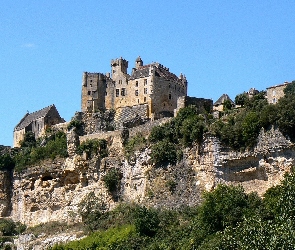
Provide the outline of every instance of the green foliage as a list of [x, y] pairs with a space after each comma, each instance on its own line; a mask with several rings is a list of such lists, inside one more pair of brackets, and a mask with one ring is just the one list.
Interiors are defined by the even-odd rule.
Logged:
[[6, 236], [13, 236], [19, 234], [20, 234], [25, 231], [26, 227], [25, 225], [19, 222], [14, 222], [14, 221], [10, 219], [0, 218], [0, 229], [1, 235]]
[[168, 163], [175, 164], [177, 161], [177, 154], [175, 145], [167, 140], [162, 140], [164, 141], [160, 141], [152, 145], [151, 150], [152, 148], [151, 157], [152, 161], [156, 164]]
[[29, 131], [30, 132], [26, 132], [24, 138], [20, 143], [21, 147], [30, 147], [28, 148], [34, 147], [36, 146], [36, 142], [35, 135], [33, 132]]
[[[57, 157], [68, 157], [67, 150], [67, 146], [66, 137], [65, 133], [59, 131], [54, 133], [43, 138], [45, 145], [41, 145], [37, 143], [29, 143], [27, 139], [24, 140], [25, 143], [21, 145], [26, 145], [26, 147], [22, 147], [21, 149], [13, 158], [15, 162], [15, 168], [18, 172], [27, 167], [34, 165], [45, 159], [54, 159]], [[29, 135], [29, 142], [33, 138]]]
[[88, 159], [92, 158], [97, 155], [98, 155], [102, 158], [106, 157], [108, 156], [107, 145], [107, 141], [103, 139], [87, 139], [87, 140], [81, 143], [77, 149], [77, 153], [81, 155], [82, 155], [84, 151], [86, 154], [86, 158]]
[[91, 231], [92, 232], [97, 229], [98, 229], [100, 224], [100, 220], [104, 213], [108, 212], [108, 206], [105, 202], [103, 198], [94, 194], [94, 192], [90, 192], [79, 204], [79, 208], [78, 211], [81, 217], [87, 231]]
[[73, 120], [68, 124], [67, 129], [70, 130], [73, 128], [74, 128], [79, 135], [83, 135], [84, 126], [84, 122], [79, 120]]
[[241, 105], [243, 107], [248, 100], [249, 99], [247, 94], [245, 93], [241, 93], [243, 94], [238, 94], [235, 98], [235, 104], [237, 105]]
[[159, 225], [160, 221], [158, 217], [158, 213], [154, 210], [152, 209], [148, 209], [145, 207], [138, 207], [138, 208], [135, 212], [135, 220], [134, 222], [136, 231], [142, 236], [143, 235], [149, 236], [151, 237], [155, 235], [159, 227]]
[[15, 164], [13, 157], [11, 157], [11, 155], [7, 153], [3, 153], [5, 154], [0, 155], [0, 170], [6, 170], [4, 169], [10, 170], [14, 168]]
[[294, 96], [295, 94], [295, 81], [293, 81], [289, 84], [288, 84], [284, 90], [284, 94], [287, 96]]
[[90, 250], [101, 249], [127, 249], [129, 248], [123, 247], [129, 242], [127, 241], [132, 241], [131, 238], [136, 237], [135, 232], [134, 226], [130, 225], [126, 225], [122, 227], [112, 228], [102, 232], [97, 232], [92, 234], [88, 237], [80, 240], [71, 242], [67, 244], [60, 244], [55, 246], [50, 249], [55, 250], [71, 250], [75, 249], [79, 250], [86, 249]]
[[111, 168], [102, 178], [103, 181], [105, 186], [110, 193], [112, 193], [118, 191], [120, 187], [120, 183], [122, 178], [122, 174], [119, 169], [115, 168]]
[[201, 206], [199, 212], [199, 216], [200, 224], [210, 233], [223, 230], [226, 226], [236, 226], [238, 222], [242, 221], [245, 210], [248, 206], [247, 196], [241, 186], [238, 187], [222, 185], [220, 185], [212, 192], [204, 192], [204, 201]]
[[199, 115], [195, 106], [190, 106], [180, 110], [175, 118], [173, 118], [170, 122], [163, 125], [154, 127], [151, 132], [149, 138], [149, 142], [153, 143], [151, 147], [152, 152], [151, 157], [154, 163], [158, 164], [167, 163], [175, 164], [178, 161], [182, 159], [182, 148], [190, 146], [194, 143], [201, 143], [203, 139], [203, 135], [207, 130], [207, 124], [205, 118], [207, 114]]
[[135, 151], [137, 151], [141, 150], [146, 147], [147, 143], [147, 141], [143, 135], [141, 134], [137, 134], [137, 135], [128, 140], [124, 145], [124, 150], [125, 156], [129, 159], [133, 156], [134, 156]]
[[227, 99], [227, 100], [224, 101], [223, 105], [223, 109], [224, 111], [231, 110], [233, 106], [232, 107], [232, 102], [231, 101]]
[[189, 249], [210, 250], [214, 249], [233, 250], [264, 249], [295, 249], [295, 223], [294, 218], [295, 208], [295, 176], [293, 172], [285, 176], [282, 184], [268, 190], [263, 200], [254, 193], [246, 194], [242, 187], [219, 185], [214, 191], [204, 193], [202, 204], [198, 207], [186, 207], [170, 210], [164, 209], [160, 210], [150, 209], [136, 205], [122, 204], [114, 210], [103, 213], [99, 219], [99, 231], [81, 240], [62, 245], [55, 246], [53, 249], [165, 249]]

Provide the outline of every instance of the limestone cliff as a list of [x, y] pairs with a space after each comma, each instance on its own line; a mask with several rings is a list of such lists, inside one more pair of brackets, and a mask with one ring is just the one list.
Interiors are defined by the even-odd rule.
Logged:
[[13, 220], [22, 222], [30, 226], [51, 221], [71, 223], [79, 221], [78, 206], [82, 199], [91, 192], [103, 198], [110, 210], [115, 206], [117, 201], [105, 188], [102, 178], [110, 168], [118, 168], [122, 173], [121, 185], [118, 194], [118, 201], [129, 201], [141, 203], [149, 206], [173, 208], [183, 205], [194, 205], [199, 203], [202, 191], [212, 189], [220, 183], [242, 185], [247, 192], [255, 191], [262, 195], [270, 187], [279, 183], [285, 173], [294, 165], [295, 151], [292, 143], [282, 136], [279, 131], [272, 129], [268, 131], [261, 130], [258, 143], [254, 150], [241, 153], [232, 151], [228, 148], [222, 146], [216, 138], [207, 135], [202, 146], [196, 146], [185, 149], [183, 161], [174, 166], [169, 166], [162, 168], [157, 168], [151, 163], [149, 147], [137, 153], [129, 162], [125, 159], [122, 148], [122, 143], [119, 137], [113, 138], [108, 136], [109, 148], [109, 156], [103, 159], [96, 157], [88, 160], [83, 156], [75, 155], [74, 151], [77, 138], [72, 134], [69, 139], [70, 158], [46, 161], [39, 165], [11, 175], [7, 172], [2, 172], [0, 176], [2, 183], [0, 187], [0, 211], [2, 216], [10, 216]]

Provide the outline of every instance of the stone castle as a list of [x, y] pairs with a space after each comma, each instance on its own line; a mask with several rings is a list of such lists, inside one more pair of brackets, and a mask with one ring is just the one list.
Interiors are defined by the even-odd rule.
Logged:
[[142, 60], [139, 56], [135, 62], [135, 68], [132, 69], [131, 76], [127, 72], [129, 62], [122, 58], [111, 60], [111, 74], [92, 73], [86, 72], [83, 73], [82, 89], [82, 103], [81, 108], [82, 112], [113, 109], [117, 111], [126, 107], [138, 107], [142, 115], [150, 119], [156, 119], [169, 116], [172, 117], [177, 106], [177, 98], [187, 95], [187, 82], [186, 77], [181, 74], [179, 77], [169, 71], [169, 69], [158, 63], [152, 63], [144, 66]]

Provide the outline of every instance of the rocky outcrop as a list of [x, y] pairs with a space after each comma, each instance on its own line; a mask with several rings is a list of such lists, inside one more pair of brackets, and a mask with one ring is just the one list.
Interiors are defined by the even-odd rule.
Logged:
[[[200, 202], [202, 192], [212, 190], [220, 183], [236, 185], [242, 185], [247, 193], [254, 191], [262, 196], [269, 187], [279, 184], [285, 173], [289, 171], [294, 164], [295, 158], [295, 152], [294, 145], [277, 130], [273, 128], [268, 131], [262, 130], [259, 136], [257, 145], [252, 151], [236, 152], [222, 145], [218, 139], [209, 135], [204, 138], [203, 145], [185, 149], [183, 160], [174, 166], [170, 165], [159, 167], [153, 165], [150, 158], [151, 149], [147, 148], [137, 152], [128, 161], [124, 156], [122, 145], [124, 140], [123, 131], [116, 131], [110, 134], [106, 132], [100, 135], [108, 141], [109, 156], [103, 159], [96, 156], [89, 160], [81, 156], [74, 154], [79, 140], [74, 130], [68, 132], [68, 143], [69, 157], [65, 159], [48, 160], [37, 166], [29, 168], [13, 175], [4, 171], [0, 172], [0, 208], [1, 216], [10, 216], [13, 220], [21, 222], [31, 226], [52, 221], [56, 221], [71, 224], [81, 220], [79, 213], [79, 205], [86, 195], [93, 193], [107, 204], [108, 209], [115, 207], [118, 201], [129, 202], [137, 202], [147, 206], [171, 208], [175, 208], [184, 205], [195, 205]], [[109, 193], [104, 184], [103, 177], [111, 168], [119, 169], [122, 174], [119, 187], [116, 196]], [[132, 129], [128, 135], [133, 136]]]

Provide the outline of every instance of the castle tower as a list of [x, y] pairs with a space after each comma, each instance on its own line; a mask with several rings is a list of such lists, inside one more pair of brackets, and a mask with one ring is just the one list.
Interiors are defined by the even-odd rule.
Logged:
[[83, 73], [82, 84], [82, 98], [81, 109], [83, 112], [90, 111], [94, 112], [98, 110], [104, 110], [105, 108], [105, 103], [106, 81], [106, 76], [100, 73], [91, 73], [85, 72]]
[[141, 66], [143, 66], [143, 62], [140, 56], [136, 59], [135, 64], [135, 68], [137, 69]]
[[123, 74], [127, 74], [128, 65], [128, 61], [124, 59], [122, 57], [119, 59], [115, 59], [111, 60], [112, 77], [113, 81], [114, 80], [119, 76]]

